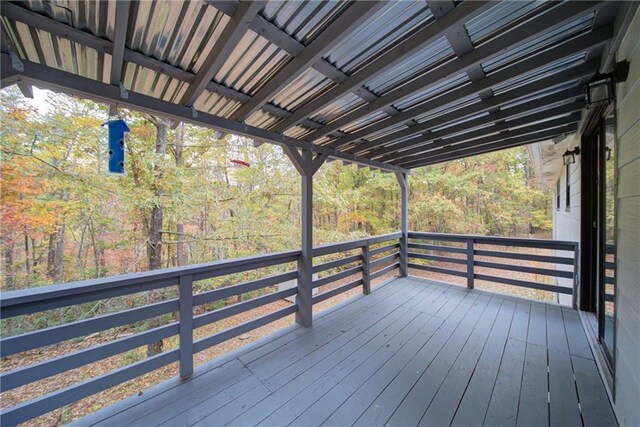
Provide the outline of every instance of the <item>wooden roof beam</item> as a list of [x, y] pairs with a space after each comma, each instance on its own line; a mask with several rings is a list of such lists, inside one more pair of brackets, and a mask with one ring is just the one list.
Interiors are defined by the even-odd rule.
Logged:
[[116, 3], [114, 37], [111, 54], [111, 62], [110, 81], [112, 85], [120, 85], [122, 78], [122, 73], [124, 65], [124, 55], [125, 45], [128, 29], [130, 2], [129, 0], [123, 0]]

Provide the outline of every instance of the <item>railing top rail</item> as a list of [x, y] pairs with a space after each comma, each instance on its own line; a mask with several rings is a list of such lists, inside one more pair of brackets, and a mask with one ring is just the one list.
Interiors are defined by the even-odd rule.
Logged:
[[399, 239], [402, 235], [401, 231], [392, 233], [370, 237], [335, 243], [318, 246], [313, 249], [313, 255], [318, 256], [327, 255], [332, 253], [341, 252], [372, 244], [379, 243], [395, 239]]
[[411, 231], [408, 233], [410, 238], [415, 237], [432, 238], [436, 240], [440, 238], [445, 239], [449, 239], [453, 238], [462, 241], [470, 238], [479, 243], [488, 242], [503, 242], [509, 244], [524, 244], [537, 243], [546, 244], [552, 246], [568, 246], [577, 247], [579, 242], [569, 241], [564, 241], [548, 239], [526, 238], [520, 238], [496, 236], [475, 235], [442, 233], [420, 232]]
[[136, 285], [152, 283], [157, 283], [159, 287], [168, 286], [164, 282], [176, 280], [173, 284], [177, 284], [177, 279], [181, 276], [190, 274], [195, 275], [210, 272], [220, 271], [260, 264], [257, 268], [263, 267], [265, 262], [274, 265], [296, 261], [300, 254], [300, 250], [295, 251], [287, 251], [261, 255], [169, 268], [150, 271], [113, 276], [26, 289], [2, 292], [0, 294], [0, 307], [4, 309], [19, 305], [46, 300], [70, 297]]

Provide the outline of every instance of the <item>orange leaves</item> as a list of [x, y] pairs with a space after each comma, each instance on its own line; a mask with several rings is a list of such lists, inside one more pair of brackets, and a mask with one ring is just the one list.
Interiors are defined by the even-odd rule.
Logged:
[[2, 177], [2, 187], [0, 212], [3, 228], [7, 230], [23, 230], [28, 231], [39, 230], [47, 232], [51, 232], [57, 227], [58, 219], [55, 208], [46, 196], [48, 184], [33, 175], [34, 161], [28, 158], [14, 156], [9, 159], [5, 158], [0, 166]]

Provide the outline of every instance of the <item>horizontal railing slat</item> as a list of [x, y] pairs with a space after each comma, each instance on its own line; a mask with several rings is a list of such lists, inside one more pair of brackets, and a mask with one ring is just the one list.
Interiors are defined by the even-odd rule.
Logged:
[[411, 243], [411, 241], [408, 245], [409, 248], [435, 251], [444, 252], [459, 253], [466, 254], [466, 248], [463, 248], [451, 246], [433, 245], [427, 244]]
[[424, 240], [445, 241], [461, 242], [467, 240], [466, 236], [454, 234], [427, 233], [417, 232], [409, 232], [409, 238], [411, 239]]
[[392, 250], [401, 248], [399, 243], [393, 243], [393, 244], [374, 249], [371, 249], [369, 252], [370, 256], [372, 256]]
[[297, 308], [295, 304], [289, 306], [233, 327], [224, 330], [208, 337], [198, 340], [193, 343], [193, 352], [196, 353], [228, 340], [235, 337], [272, 322], [288, 315], [296, 312]]
[[18, 424], [74, 402], [132, 379], [177, 361], [179, 357], [179, 350], [175, 349], [127, 366], [106, 374], [46, 395], [15, 406], [0, 413], [0, 425], [8, 425]]
[[474, 264], [475, 266], [480, 267], [503, 270], [520, 272], [550, 276], [568, 278], [573, 278], [573, 271], [566, 271], [547, 269], [533, 267], [514, 265], [504, 264], [491, 262], [479, 261], [475, 261]]
[[615, 262], [606, 262], [605, 264], [605, 268], [608, 269], [614, 270], [616, 269], [616, 265]]
[[6, 357], [21, 352], [79, 337], [144, 320], [178, 310], [179, 304], [177, 299], [171, 300], [92, 318], [36, 331], [6, 338], [0, 340], [0, 357]]
[[350, 276], [359, 273], [363, 271], [362, 264], [357, 266], [353, 267], [337, 273], [324, 277], [312, 282], [312, 287], [315, 288], [319, 287]]
[[440, 262], [444, 262], [458, 264], [466, 264], [467, 260], [463, 258], [457, 258], [440, 256], [409, 252], [409, 258], [415, 258], [434, 261]]
[[614, 284], [615, 286], [615, 278], [610, 276], [606, 276], [605, 279], [605, 283], [608, 284]]
[[[55, 292], [50, 296], [42, 295], [42, 299], [33, 301], [13, 304], [9, 303], [0, 309], [0, 318], [4, 319], [21, 315], [26, 315], [59, 308], [66, 307], [99, 300], [127, 295], [178, 285], [178, 277], [149, 282], [115, 286], [112, 288], [93, 290], [88, 289], [84, 294], [78, 293], [65, 296], [54, 296]], [[7, 296], [3, 295], [1, 301], [5, 301]], [[8, 294], [21, 291], [10, 291], [5, 293]], [[9, 295], [8, 299], [12, 299], [12, 295]]]
[[499, 283], [508, 284], [521, 287], [529, 288], [547, 291], [557, 293], [572, 294], [572, 289], [559, 286], [555, 286], [551, 285], [508, 278], [504, 277], [500, 277], [482, 274], [475, 274], [474, 277], [479, 280], [482, 280]]
[[413, 268], [425, 271], [434, 272], [444, 274], [454, 275], [455, 276], [466, 277], [467, 275], [466, 271], [461, 271], [450, 269], [430, 266], [412, 263], [409, 263], [409, 268]]
[[400, 257], [400, 254], [397, 252], [381, 258], [380, 258], [376, 260], [370, 261], [370, 268], [373, 268], [394, 260]]
[[90, 301], [139, 292], [178, 284], [178, 280], [181, 275], [192, 275], [194, 281], [256, 269], [296, 261], [300, 255], [300, 251], [291, 251], [271, 254], [179, 267], [158, 270], [56, 285], [4, 292], [0, 301], [0, 307], [4, 318], [72, 305]]
[[518, 246], [535, 248], [552, 249], [558, 250], [573, 251], [578, 247], [575, 242], [541, 239], [519, 238], [508, 237], [488, 236], [450, 234], [415, 232], [409, 232], [409, 238], [425, 240], [458, 241], [466, 241], [472, 238], [476, 244], [482, 244], [502, 246]]
[[359, 255], [354, 255], [336, 260], [313, 266], [312, 270], [313, 274], [328, 270], [348, 264], [355, 262], [362, 262], [362, 254], [357, 254]]
[[315, 247], [313, 250], [313, 256], [316, 257], [338, 252], [343, 252], [362, 247], [366, 245], [371, 245], [401, 238], [401, 233], [397, 232], [373, 237], [370, 237], [332, 244]]
[[399, 268], [400, 264], [399, 262], [392, 264], [370, 274], [370, 280], [372, 280], [377, 278], [395, 269]]
[[290, 271], [288, 272], [251, 281], [235, 285], [219, 288], [194, 295], [193, 300], [193, 305], [198, 306], [237, 295], [282, 283], [294, 279], [298, 278], [298, 271]]
[[222, 320], [235, 315], [285, 298], [297, 294], [297, 287], [292, 287], [294, 288], [287, 289], [262, 296], [245, 301], [194, 317], [193, 322], [193, 327], [198, 328], [214, 322]]
[[101, 360], [178, 334], [180, 329], [178, 323], [174, 323], [163, 326], [86, 349], [7, 372], [0, 375], [0, 391], [5, 391], [45, 378]]
[[362, 285], [364, 280], [358, 279], [349, 283], [328, 291], [315, 295], [312, 299], [312, 303], [315, 304], [330, 298], [338, 295], [349, 290]]
[[557, 264], [569, 265], [573, 265], [574, 261], [574, 258], [565, 257], [549, 256], [532, 254], [528, 254], [512, 252], [505, 252], [486, 250], [475, 250], [473, 255], [479, 256], [483, 256], [501, 258], [524, 260]]

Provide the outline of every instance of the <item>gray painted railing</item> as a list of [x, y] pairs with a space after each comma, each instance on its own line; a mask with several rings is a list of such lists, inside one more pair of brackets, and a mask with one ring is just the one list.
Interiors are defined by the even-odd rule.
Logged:
[[605, 256], [607, 259], [610, 254], [614, 260], [608, 261], [610, 260], [605, 259], [605, 275], [604, 279], [606, 285], [613, 285], [614, 293], [606, 293], [610, 289], [605, 288], [605, 301], [610, 302], [615, 302], [615, 288], [616, 282], [615, 278], [616, 268], [615, 257], [616, 249], [614, 244], [605, 244]]
[[[194, 294], [194, 283], [202, 280], [297, 262], [300, 258], [301, 251], [285, 252], [92, 280], [2, 293], [0, 300], [0, 317], [4, 319], [152, 290], [173, 287], [177, 290], [177, 298], [5, 338], [0, 341], [0, 357], [6, 357], [175, 312], [180, 312], [178, 321], [0, 374], [0, 392], [5, 392], [170, 337], [179, 336], [178, 347], [85, 381], [6, 409], [0, 415], [2, 426], [20, 423], [175, 362], [179, 362], [181, 379], [188, 379], [193, 371], [193, 354], [296, 312], [298, 307], [293, 304], [195, 341], [193, 335], [195, 329], [297, 294], [298, 288], [280, 290], [194, 316], [193, 308], [275, 285], [300, 277], [297, 269], [234, 285]], [[476, 279], [576, 295], [571, 289], [478, 273], [474, 269], [480, 267], [577, 279], [577, 245], [572, 242], [409, 232], [408, 237], [408, 267], [417, 269], [466, 277], [468, 287], [472, 288]], [[401, 267], [402, 233], [391, 234], [320, 246], [313, 249], [313, 288], [322, 288], [340, 281], [347, 282], [313, 295], [311, 301], [315, 304], [360, 286], [365, 294], [371, 293], [371, 281]], [[572, 272], [514, 265], [483, 260], [487, 257], [545, 262], [575, 267]], [[539, 255], [482, 248], [477, 245], [551, 249], [572, 252], [572, 257]], [[426, 265], [410, 260], [423, 260], [461, 265], [463, 270]], [[447, 256], [460, 253], [463, 257]]]
[[[409, 268], [467, 278], [467, 288], [473, 288], [476, 280], [480, 280], [552, 292], [572, 295], [575, 309], [578, 280], [578, 244], [574, 242], [538, 239], [482, 236], [415, 232], [409, 232]], [[486, 268], [496, 270], [509, 271], [572, 279], [574, 287], [570, 288], [517, 279], [506, 276], [497, 276], [489, 274], [477, 273], [476, 267]], [[487, 249], [486, 245], [514, 248], [533, 248], [570, 252], [571, 256], [543, 255], [518, 252], [507, 250]], [[555, 268], [543, 268], [510, 264], [487, 260], [487, 258], [496, 258], [508, 260], [519, 260], [549, 263], [555, 265], [566, 265], [572, 267], [571, 271]], [[462, 265], [465, 269], [446, 268], [410, 262], [413, 260], [423, 260]], [[437, 254], [459, 254], [464, 256], [434, 255]], [[448, 246], [452, 243], [458, 246]]]
[[[179, 336], [179, 347], [112, 371], [108, 373], [6, 409], [0, 415], [0, 424], [4, 426], [23, 422], [172, 363], [179, 362], [181, 379], [188, 379], [193, 371], [193, 354], [296, 312], [297, 306], [293, 304], [257, 318], [194, 341], [192, 330], [297, 294], [297, 288], [281, 290], [198, 315], [194, 316], [192, 308], [282, 283], [300, 277], [297, 270], [290, 271], [234, 285], [194, 294], [193, 284], [197, 281], [296, 262], [300, 257], [300, 250], [280, 253], [132, 274], [2, 293], [0, 300], [0, 318], [4, 319], [162, 288], [177, 287], [177, 298], [5, 338], [0, 341], [0, 357], [5, 357], [138, 322], [174, 312], [179, 312], [179, 321], [174, 322], [75, 352], [9, 371], [0, 374], [0, 392], [5, 392], [157, 341], [175, 336]], [[313, 251], [314, 258], [340, 255], [346, 252], [359, 252], [313, 266], [313, 274], [324, 275], [312, 283], [313, 288], [318, 288], [355, 275], [361, 276], [347, 283], [313, 296], [313, 305], [361, 285], [365, 294], [370, 292], [372, 280], [399, 267], [399, 233], [385, 235], [316, 247]]]

